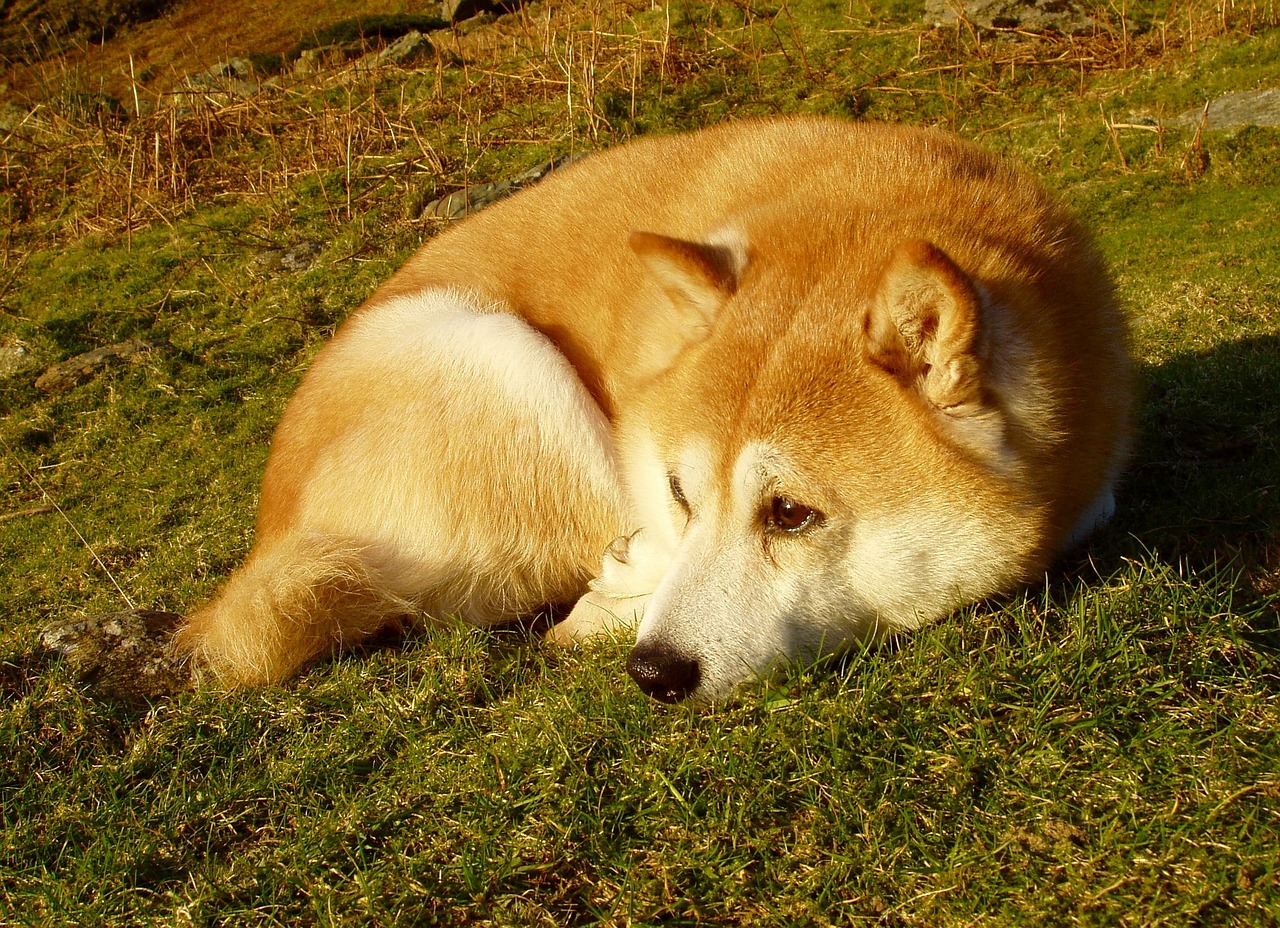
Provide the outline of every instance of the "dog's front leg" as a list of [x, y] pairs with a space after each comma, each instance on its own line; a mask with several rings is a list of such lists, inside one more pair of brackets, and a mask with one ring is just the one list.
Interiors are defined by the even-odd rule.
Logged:
[[563, 647], [597, 636], [614, 636], [633, 633], [642, 617], [646, 602], [661, 578], [668, 560], [650, 540], [650, 535], [642, 529], [614, 540], [605, 552], [600, 575], [589, 583], [589, 591], [579, 599], [568, 616], [549, 631], [548, 637]]

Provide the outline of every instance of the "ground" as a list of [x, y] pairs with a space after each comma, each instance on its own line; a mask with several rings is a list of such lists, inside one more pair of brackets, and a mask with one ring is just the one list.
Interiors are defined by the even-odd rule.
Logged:
[[[926, 25], [918, 0], [750, 2], [533, 1], [495, 20], [431, 32], [417, 56], [395, 64], [368, 58], [390, 36], [328, 29], [363, 5], [172, 3], [98, 23], [98, 46], [82, 24], [49, 35], [8, 72], [0, 112], [0, 573], [0, 922], [20, 924], [495, 924], [1276, 925], [1280, 686], [1275, 649], [1280, 565], [1280, 130], [1266, 125], [1217, 130], [1174, 120], [1220, 94], [1280, 86], [1280, 16], [1268, 3], [1140, 0], [1087, 6], [1095, 26], [1073, 36]], [[796, 667], [710, 711], [653, 706], [625, 678], [625, 643], [563, 654], [524, 634], [448, 628], [317, 665], [286, 686], [226, 694], [212, 686], [135, 701], [113, 698], [41, 640], [45, 627], [138, 608], [178, 614], [201, 602], [249, 549], [255, 494], [273, 424], [314, 353], [359, 301], [444, 223], [423, 206], [462, 187], [510, 179], [552, 158], [730, 118], [798, 111], [942, 126], [1007, 155], [1040, 177], [1095, 229], [1131, 321], [1144, 390], [1139, 443], [1112, 525], [1032, 590], [967, 609], [925, 632], [815, 667]], [[233, 56], [252, 63], [241, 85], [181, 81]], [[308, 70], [292, 63], [317, 36], [347, 36]], [[47, 370], [107, 347], [99, 364], [43, 381]], [[428, 17], [425, 6], [370, 6], [370, 12]]]

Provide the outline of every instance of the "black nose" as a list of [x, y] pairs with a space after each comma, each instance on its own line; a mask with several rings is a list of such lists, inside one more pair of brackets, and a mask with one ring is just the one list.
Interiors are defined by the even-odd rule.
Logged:
[[637, 645], [632, 651], [627, 662], [628, 672], [641, 690], [654, 699], [667, 703], [676, 703], [688, 697], [698, 688], [700, 681], [700, 667], [697, 659], [682, 653], [664, 640]]

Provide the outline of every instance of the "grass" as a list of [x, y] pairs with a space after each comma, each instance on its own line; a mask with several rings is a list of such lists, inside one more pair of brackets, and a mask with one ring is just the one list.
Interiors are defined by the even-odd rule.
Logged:
[[[1275, 925], [1280, 904], [1280, 682], [1276, 631], [1280, 598], [1280, 254], [1280, 130], [1139, 129], [1225, 92], [1280, 83], [1280, 16], [1268, 3], [1140, 2], [1097, 8], [1097, 35], [1033, 39], [920, 27], [918, 3], [684, 3], [657, 7], [588, 1], [530, 5], [485, 27], [435, 36], [435, 52], [405, 68], [362, 70], [344, 61], [245, 98], [171, 96], [159, 77], [117, 91], [125, 116], [83, 102], [100, 84], [74, 69], [16, 107], [22, 115], [0, 135], [0, 348], [17, 361], [0, 386], [0, 922], [7, 924], [482, 924]], [[423, 203], [463, 184], [507, 178], [552, 156], [749, 114], [817, 112], [945, 125], [1023, 162], [1076, 207], [1098, 232], [1132, 319], [1146, 389], [1140, 445], [1115, 523], [1041, 587], [969, 610], [889, 647], [782, 674], [712, 712], [649, 704], [625, 677], [623, 644], [561, 654], [522, 634], [446, 629], [314, 667], [286, 686], [228, 695], [207, 688], [140, 705], [103, 698], [39, 648], [36, 633], [51, 620], [137, 605], [181, 611], [201, 601], [247, 551], [256, 489], [273, 423], [311, 357], [349, 311], [438, 227], [418, 216]], [[157, 346], [50, 397], [34, 385], [45, 366], [132, 337]], [[293, 272], [263, 259], [264, 251], [320, 241], [314, 264]]]

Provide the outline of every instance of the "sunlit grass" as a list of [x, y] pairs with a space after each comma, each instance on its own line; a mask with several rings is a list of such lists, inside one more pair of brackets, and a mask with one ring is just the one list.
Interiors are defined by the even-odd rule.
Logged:
[[[0, 245], [0, 346], [24, 346], [26, 365], [0, 379], [0, 823], [0, 922], [19, 924], [845, 924], [1276, 924], [1280, 748], [1276, 628], [1280, 570], [1280, 252], [1280, 131], [1206, 133], [1195, 158], [1192, 130], [1115, 128], [1201, 104], [1205, 95], [1275, 83], [1280, 30], [1271, 6], [1191, 3], [1098, 9], [1098, 36], [1017, 40], [921, 28], [918, 5], [538, 4], [469, 34], [441, 38], [437, 53], [400, 70], [333, 69], [246, 100], [171, 101], [106, 127], [48, 101], [0, 145], [0, 204], [11, 224]], [[438, 226], [417, 214], [424, 202], [465, 183], [507, 178], [552, 156], [730, 117], [813, 111], [946, 125], [1020, 160], [1085, 215], [1116, 273], [1146, 385], [1141, 442], [1115, 522], [1041, 587], [973, 608], [897, 644], [783, 674], [710, 711], [656, 706], [626, 679], [622, 644], [562, 653], [527, 635], [448, 628], [311, 668], [287, 686], [228, 695], [206, 688], [140, 706], [105, 700], [38, 647], [37, 630], [52, 620], [137, 605], [181, 611], [200, 602], [248, 550], [256, 490], [273, 424], [310, 358], [343, 318]], [[154, 346], [53, 397], [34, 386], [47, 365], [131, 337]], [[311, 266], [293, 272], [260, 260], [263, 250], [322, 242]]]

